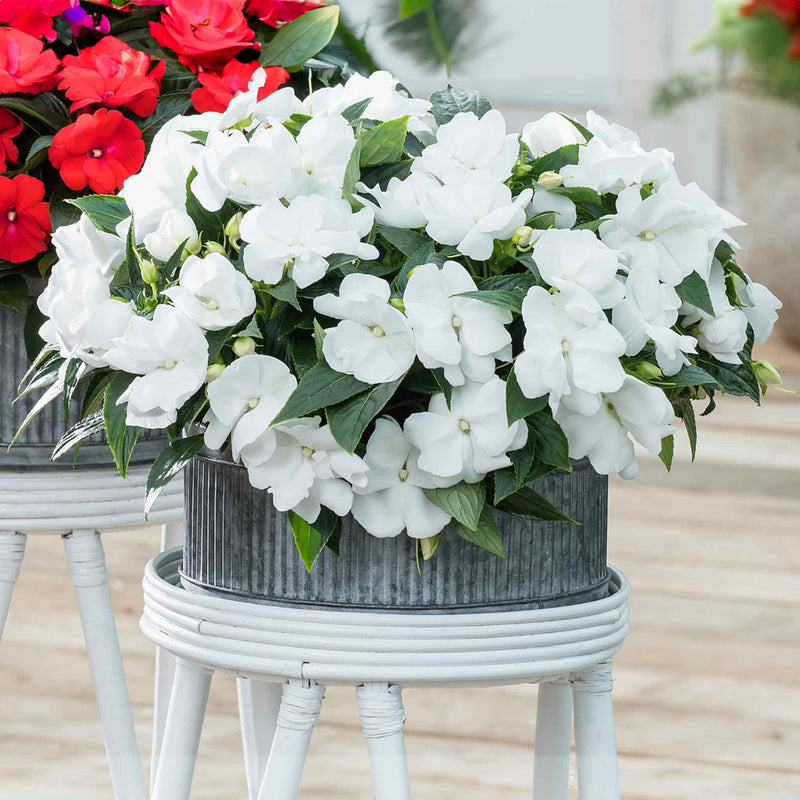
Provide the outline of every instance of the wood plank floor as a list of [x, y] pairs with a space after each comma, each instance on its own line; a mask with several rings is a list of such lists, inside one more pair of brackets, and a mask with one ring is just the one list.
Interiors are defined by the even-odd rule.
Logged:
[[[615, 694], [623, 797], [634, 800], [800, 800], [800, 399], [772, 393], [762, 411], [735, 399], [724, 400], [719, 415], [701, 421], [699, 462], [691, 465], [680, 442], [674, 473], [668, 480], [657, 461], [645, 458], [638, 482], [611, 484], [611, 560], [628, 574], [633, 584], [631, 634], [616, 662]], [[78, 618], [59, 539], [31, 538], [0, 653], [0, 799], [7, 800], [106, 800], [112, 798]], [[414, 800], [520, 800], [531, 797], [535, 686], [406, 693], [407, 737]], [[158, 547], [156, 530], [106, 536], [105, 545], [139, 738], [145, 754], [149, 748], [153, 651], [138, 631], [141, 568]], [[303, 800], [370, 799], [368, 764], [350, 689], [330, 689], [312, 745], [301, 794]], [[245, 789], [233, 680], [218, 675], [213, 685], [193, 795], [198, 800], [245, 800]], [[787, 382], [800, 389], [800, 357], [774, 346], [766, 355], [787, 366]]]

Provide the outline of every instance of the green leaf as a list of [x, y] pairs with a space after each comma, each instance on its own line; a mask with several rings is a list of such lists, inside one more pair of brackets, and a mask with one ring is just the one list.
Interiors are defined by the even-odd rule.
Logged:
[[537, 158], [532, 164], [532, 175], [535, 180], [544, 172], [554, 171], [557, 172], [565, 166], [571, 164], [577, 164], [579, 155], [579, 144], [570, 144], [562, 147], [550, 153]]
[[361, 438], [364, 431], [371, 421], [383, 408], [396, 391], [405, 376], [395, 381], [371, 386], [368, 390], [334, 406], [329, 406], [326, 410], [327, 419], [332, 435], [344, 450], [353, 453]]
[[444, 368], [434, 368], [429, 370], [432, 375], [445, 399], [448, 408], [450, 409], [453, 390], [452, 386], [448, 381], [445, 376]]
[[671, 471], [674, 455], [674, 434], [670, 434], [662, 439], [662, 444], [659, 456], [668, 471]]
[[734, 365], [721, 362], [709, 356], [698, 356], [697, 360], [704, 370], [714, 377], [717, 384], [725, 393], [738, 396], [745, 396], [751, 398], [755, 403], [760, 404], [761, 398], [760, 386], [751, 366], [747, 364]]
[[480, 118], [492, 108], [487, 98], [481, 93], [476, 91], [460, 89], [453, 87], [448, 88], [432, 93], [430, 97], [434, 117], [438, 125], [442, 125], [448, 122], [459, 113], [466, 112], [472, 112]]
[[501, 501], [497, 506], [498, 509], [510, 514], [537, 521], [559, 521], [578, 525], [579, 523], [564, 513], [539, 493], [528, 487], [523, 488]]
[[317, 558], [334, 532], [331, 528], [325, 533], [318, 530], [293, 511], [289, 511], [288, 515], [297, 549], [309, 573], [310, 573]]
[[516, 492], [520, 487], [517, 482], [515, 471], [513, 467], [508, 467], [503, 469], [494, 471], [492, 475], [494, 482], [494, 505], [497, 507], [502, 500]]
[[675, 287], [677, 293], [682, 300], [695, 306], [706, 313], [715, 316], [715, 312], [706, 282], [703, 279], [697, 272], [693, 272]]
[[138, 291], [142, 289], [144, 285], [142, 274], [142, 258], [136, 246], [135, 237], [135, 226], [132, 219], [126, 238], [126, 255], [125, 266], [127, 270], [128, 280], [130, 285], [134, 290]]
[[531, 399], [526, 397], [519, 386], [513, 367], [506, 381], [506, 410], [509, 427], [517, 421], [525, 418], [542, 410], [547, 407], [548, 395], [544, 395], [538, 398]]
[[146, 488], [145, 505], [144, 513], [147, 518], [160, 492], [173, 478], [177, 476], [192, 459], [203, 447], [203, 434], [192, 436], [172, 441], [155, 459], [148, 473]]
[[262, 45], [259, 62], [263, 66], [275, 65], [287, 68], [298, 66], [319, 53], [331, 40], [336, 30], [339, 20], [339, 5], [328, 5], [308, 11], [280, 28], [270, 40]]
[[32, 144], [28, 151], [24, 164], [20, 167], [12, 172], [6, 173], [9, 177], [20, 174], [31, 172], [44, 162], [47, 157], [48, 151], [54, 137], [50, 135], [39, 136]]
[[126, 477], [127, 470], [130, 459], [139, 436], [139, 428], [127, 428], [126, 421], [127, 403], [117, 404], [119, 397], [125, 392], [136, 376], [118, 371], [109, 383], [106, 389], [103, 408], [107, 440], [117, 467], [122, 477]]
[[305, 125], [312, 118], [308, 115], [299, 113], [295, 113], [290, 116], [290, 118], [283, 123], [284, 127], [296, 138]]
[[68, 107], [54, 92], [43, 92], [37, 95], [7, 95], [0, 98], [0, 107], [7, 109], [38, 133], [55, 133], [71, 123]]
[[324, 362], [323, 344], [325, 332], [317, 318], [315, 316], [313, 324], [313, 332], [316, 355], [316, 360], [320, 362]]
[[376, 167], [370, 167], [363, 171], [361, 179], [367, 186], [372, 187], [379, 186], [385, 191], [391, 178], [396, 177], [402, 181], [409, 176], [413, 162], [411, 159], [406, 159], [393, 164], [388, 164]]
[[65, 432], [56, 445], [51, 456], [51, 461], [55, 461], [68, 451], [87, 438], [95, 434], [103, 431], [105, 425], [103, 412], [98, 410], [78, 422], [72, 426]]
[[505, 558], [505, 553], [502, 540], [490, 507], [486, 504], [482, 510], [476, 529], [472, 530], [454, 520], [449, 523], [451, 529], [461, 538], [501, 558]]
[[343, 196], [349, 199], [352, 207], [357, 200], [354, 196], [356, 191], [356, 185], [359, 181], [361, 175], [359, 166], [361, 154], [361, 139], [357, 135], [354, 147], [350, 155], [345, 171], [343, 181]]
[[186, 183], [186, 191], [185, 210], [195, 223], [199, 232], [203, 234], [205, 239], [219, 241], [224, 239], [224, 224], [221, 213], [215, 213], [208, 210], [201, 204], [192, 191], [191, 186], [197, 174], [197, 170], [193, 167], [188, 175]]
[[357, 380], [352, 376], [334, 371], [325, 363], [320, 363], [307, 372], [300, 380], [297, 387], [275, 419], [273, 424], [308, 415], [320, 409], [338, 404], [371, 388], [369, 385]]
[[402, 157], [405, 139], [407, 134], [408, 116], [380, 123], [376, 127], [364, 130], [360, 133], [361, 146], [359, 165], [362, 167], [376, 166], [398, 162]]
[[183, 114], [191, 108], [192, 104], [190, 86], [180, 90], [162, 94], [159, 99], [157, 107], [154, 113], [148, 117], [137, 121], [137, 125], [141, 131], [145, 145], [149, 149], [156, 134], [167, 121]]
[[[519, 273], [494, 276], [480, 281], [478, 285], [481, 291], [488, 290], [501, 290], [514, 292], [521, 295], [523, 299], [529, 289], [540, 284], [537, 268], [537, 275], [529, 273], [519, 274]], [[521, 257], [516, 258], [519, 261]]]
[[368, 97], [352, 104], [343, 110], [341, 114], [348, 122], [352, 124], [361, 118], [364, 112], [374, 98], [372, 97]]
[[424, 10], [430, 6], [432, 0], [400, 0], [399, 20], [404, 20]]
[[412, 256], [424, 245], [430, 244], [430, 239], [423, 234], [416, 231], [392, 227], [388, 226], [378, 225], [376, 229], [379, 234], [408, 257]]
[[584, 205], [594, 205], [602, 207], [602, 197], [594, 190], [587, 187], [568, 187], [562, 186], [547, 190], [551, 193], [567, 197], [577, 204]]
[[88, 217], [95, 227], [108, 232], [114, 233], [117, 225], [122, 221], [130, 217], [131, 213], [124, 199], [114, 195], [89, 195], [81, 198], [67, 199], [66, 202], [78, 208]]
[[83, 397], [80, 416], [84, 418], [102, 409], [106, 387], [113, 377], [115, 373], [110, 370], [95, 370], [90, 376]]
[[477, 530], [486, 498], [484, 483], [470, 484], [462, 482], [451, 487], [427, 489], [423, 490], [427, 498], [433, 503], [471, 531]]
[[546, 464], [568, 471], [572, 471], [569, 455], [569, 446], [565, 435], [561, 428], [548, 411], [541, 411], [528, 418], [529, 434], [536, 438], [537, 448], [536, 452], [537, 458]]
[[269, 294], [277, 299], [289, 304], [299, 311], [302, 310], [297, 297], [297, 284], [291, 279], [287, 278], [280, 283], [274, 286], [266, 286], [265, 291]]
[[660, 385], [677, 386], [688, 386], [717, 385], [717, 380], [710, 373], [700, 367], [693, 365], [685, 365], [677, 374], [670, 376], [665, 376], [659, 383]]
[[680, 410], [689, 441], [691, 453], [692, 461], [696, 459], [697, 437], [697, 426], [694, 408], [691, 401], [687, 401], [681, 406]]
[[528, 476], [534, 464], [537, 446], [537, 438], [529, 433], [525, 446], [509, 452], [508, 455], [512, 462], [517, 488], [520, 488], [529, 482]]
[[0, 279], [0, 305], [8, 307], [20, 313], [25, 313], [28, 306], [28, 295], [29, 293], [27, 283], [21, 275], [9, 275]]
[[399, 295], [403, 294], [406, 288], [410, 274], [416, 267], [426, 263], [431, 263], [436, 261], [436, 256], [434, 246], [432, 242], [429, 241], [422, 244], [410, 257], [405, 263], [398, 274], [393, 283], [394, 288]]
[[587, 142], [594, 138], [594, 134], [590, 131], [583, 125], [574, 119], [565, 114], [561, 113], [560, 115], [576, 128], [583, 136]]
[[455, 296], [475, 299], [511, 312], [517, 314], [521, 313], [523, 299], [524, 295], [518, 292], [498, 289], [492, 290], [484, 290], [472, 291], [460, 293]]

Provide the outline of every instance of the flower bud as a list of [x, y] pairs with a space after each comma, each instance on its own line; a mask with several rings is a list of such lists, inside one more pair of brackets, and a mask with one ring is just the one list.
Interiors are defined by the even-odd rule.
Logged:
[[208, 368], [206, 374], [206, 382], [209, 383], [215, 380], [220, 377], [226, 368], [224, 364], [211, 364]]
[[255, 340], [247, 336], [239, 337], [234, 341], [233, 350], [237, 357], [241, 357], [255, 353]]
[[389, 300], [389, 304], [398, 310], [402, 313], [406, 312], [405, 311], [405, 306], [402, 297], [394, 297]]
[[531, 240], [534, 233], [534, 229], [528, 225], [524, 225], [518, 228], [517, 228], [512, 237], [512, 243], [520, 250], [528, 250], [531, 246]]
[[778, 386], [782, 384], [782, 378], [776, 367], [771, 362], [765, 361], [754, 361], [753, 366], [754, 372], [764, 392], [768, 386]]
[[238, 241], [240, 238], [240, 223], [243, 216], [243, 212], [238, 212], [229, 219], [224, 228], [224, 233], [227, 238], [234, 241]]
[[157, 283], [159, 273], [157, 265], [152, 260], [146, 259], [141, 262], [140, 269], [142, 278], [145, 283], [152, 285]]
[[513, 167], [512, 172], [513, 177], [518, 179], [523, 178], [529, 174], [533, 169], [531, 165], [527, 164], [518, 164]]
[[226, 251], [225, 247], [221, 244], [215, 241], [208, 241], [205, 246], [205, 250], [206, 254], [217, 253], [226, 256]]
[[563, 185], [563, 177], [556, 172], [552, 171], [547, 171], [542, 173], [541, 173], [537, 181], [539, 186], [545, 189], [550, 189], [557, 188]]
[[441, 540], [441, 536], [437, 534], [435, 536], [424, 538], [420, 540], [421, 553], [424, 561], [430, 560], [435, 553], [439, 546]]
[[636, 375], [646, 381], [655, 380], [660, 379], [663, 375], [662, 370], [657, 365], [644, 361], [637, 365], [634, 371]]
[[185, 246], [182, 254], [184, 259], [191, 255], [196, 255], [201, 251], [202, 247], [202, 243], [199, 236], [192, 240], [190, 239]]

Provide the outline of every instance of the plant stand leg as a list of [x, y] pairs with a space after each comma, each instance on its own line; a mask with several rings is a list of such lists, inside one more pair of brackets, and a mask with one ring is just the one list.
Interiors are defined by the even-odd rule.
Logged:
[[21, 533], [1, 531], [0, 536], [0, 640], [2, 636], [8, 613], [13, 589], [20, 570], [24, 555], [26, 542], [26, 536]]
[[[150, 770], [150, 787], [152, 791], [154, 785], [156, 770], [161, 749], [171, 688], [174, 675], [175, 659], [173, 655], [161, 648], [156, 648], [155, 661], [153, 719]], [[182, 545], [184, 532], [183, 522], [163, 524], [161, 534], [161, 552]]]
[[145, 800], [146, 791], [125, 679], [119, 644], [110, 598], [105, 560], [99, 533], [92, 530], [77, 530], [63, 537], [71, 580], [75, 588], [81, 620], [93, 678], [96, 696], [115, 796], [117, 800]]
[[257, 800], [296, 800], [304, 764], [313, 730], [318, 721], [325, 690], [323, 686], [304, 680], [290, 680], [283, 688], [283, 694], [277, 721], [277, 726], [267, 765]]
[[567, 800], [569, 787], [569, 764], [572, 721], [572, 691], [567, 676], [554, 680], [540, 683], [538, 691], [534, 761], [534, 800]]
[[579, 789], [581, 800], [620, 800], [615, 729], [611, 695], [612, 687], [612, 662], [604, 662], [572, 675], [570, 680], [573, 688], [574, 717]]
[[213, 672], [205, 667], [176, 658], [173, 684], [167, 714], [165, 727], [151, 800], [189, 800], [194, 771]]
[[368, 748], [375, 800], [409, 800], [410, 792], [403, 729], [405, 717], [400, 686], [377, 682], [365, 684], [357, 689], [357, 699], [363, 732]]
[[275, 734], [282, 695], [283, 685], [279, 683], [262, 681], [239, 677], [237, 681], [239, 708], [249, 799], [256, 800], [265, 771], [270, 750]]

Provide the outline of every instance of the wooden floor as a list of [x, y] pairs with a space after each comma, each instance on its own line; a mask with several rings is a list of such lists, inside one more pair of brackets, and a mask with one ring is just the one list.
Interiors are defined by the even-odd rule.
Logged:
[[[623, 797], [646, 800], [800, 800], [800, 398], [775, 394], [760, 412], [739, 400], [725, 399], [719, 414], [702, 421], [698, 464], [688, 464], [683, 443], [669, 484], [656, 460], [646, 460], [637, 483], [613, 482], [611, 499], [611, 560], [628, 574], [633, 584], [631, 634], [616, 662], [615, 694]], [[5, 800], [108, 800], [112, 798], [79, 623], [58, 539], [32, 538], [0, 652], [0, 799]], [[407, 743], [414, 800], [520, 800], [531, 797], [535, 686], [439, 693], [428, 691], [407, 692]], [[107, 536], [106, 549], [141, 749], [149, 750], [153, 650], [136, 628], [141, 602], [140, 577], [144, 563], [157, 549], [157, 531]], [[328, 692], [320, 726], [315, 732], [301, 794], [303, 800], [370, 799], [368, 764], [350, 690], [333, 689]], [[233, 680], [218, 675], [213, 686], [193, 795], [198, 800], [245, 800], [245, 791]], [[800, 389], [800, 358], [778, 348], [768, 354], [787, 365], [789, 381]]]

